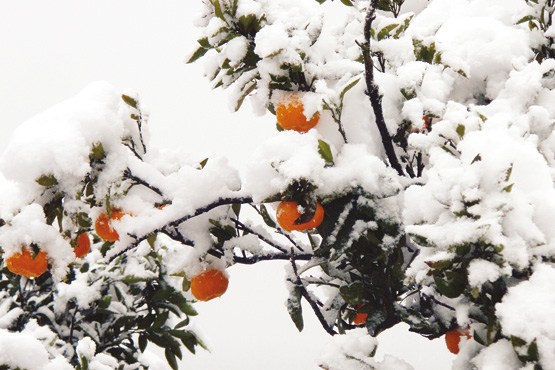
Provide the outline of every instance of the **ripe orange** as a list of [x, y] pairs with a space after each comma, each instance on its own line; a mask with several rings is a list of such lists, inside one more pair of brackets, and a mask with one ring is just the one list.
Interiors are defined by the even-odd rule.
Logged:
[[295, 224], [295, 222], [301, 215], [298, 209], [299, 205], [296, 201], [282, 201], [277, 208], [276, 213], [277, 221], [282, 228], [287, 231], [293, 231], [291, 230], [302, 231], [318, 227], [322, 223], [324, 216], [324, 210], [320, 203], [317, 203], [316, 211], [312, 219], [307, 222], [299, 224]]
[[309, 119], [304, 115], [304, 106], [297, 95], [292, 95], [278, 104], [276, 110], [277, 121], [280, 127], [286, 130], [293, 130], [305, 133], [318, 124], [320, 116], [318, 112]]
[[88, 233], [84, 232], [82, 232], [77, 236], [76, 241], [77, 245], [74, 249], [74, 252], [77, 258], [81, 258], [87, 254], [90, 250], [91, 244], [90, 239]]
[[472, 337], [470, 333], [467, 330], [458, 328], [459, 329], [455, 329], [448, 331], [445, 335], [445, 339], [447, 347], [450, 352], [454, 354], [458, 354], [460, 349], [459, 346], [462, 336], [464, 336], [468, 339], [471, 339]]
[[97, 235], [104, 240], [110, 242], [114, 242], [119, 240], [119, 235], [116, 230], [112, 227], [111, 222], [113, 220], [119, 220], [126, 214], [118, 209], [112, 209], [110, 218], [106, 213], [101, 213], [98, 217], [95, 222], [95, 230]]
[[205, 271], [198, 275], [194, 276], [191, 280], [190, 288], [193, 295], [198, 301], [208, 301], [222, 295], [226, 292], [228, 285], [228, 279], [225, 273], [218, 269], [213, 268]]
[[35, 278], [41, 276], [47, 269], [48, 265], [46, 252], [41, 251], [34, 256], [31, 253], [27, 248], [23, 247], [21, 252], [17, 252], [6, 259], [6, 263], [8, 270], [15, 274], [16, 274], [30, 278]]
[[357, 312], [352, 322], [355, 325], [360, 325], [365, 324], [368, 316], [368, 313], [359, 313]]

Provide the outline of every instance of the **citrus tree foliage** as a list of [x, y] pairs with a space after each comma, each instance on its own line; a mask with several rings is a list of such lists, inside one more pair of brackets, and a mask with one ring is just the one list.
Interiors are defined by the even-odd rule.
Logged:
[[[188, 62], [202, 61], [215, 87], [227, 88], [237, 110], [248, 96], [256, 113], [275, 112], [293, 96], [300, 101], [305, 117], [319, 116], [318, 126], [305, 133], [281, 129], [255, 151], [242, 176], [222, 158], [198, 158], [172, 153], [148, 146], [148, 117], [133, 94], [119, 92], [104, 84], [93, 84], [76, 97], [22, 124], [0, 161], [0, 240], [3, 264], [24, 246], [48, 253], [49, 271], [34, 280], [20, 277], [3, 268], [1, 278], [0, 333], [28, 343], [41, 355], [29, 366], [24, 358], [0, 356], [0, 365], [9, 368], [85, 368], [93, 363], [121, 369], [147, 367], [149, 342], [163, 348], [169, 364], [175, 369], [183, 346], [192, 351], [203, 343], [187, 325], [195, 314], [189, 289], [190, 280], [204, 269], [273, 260], [290, 260], [287, 282], [290, 293], [286, 308], [298, 329], [303, 330], [302, 300], [306, 300], [326, 332], [339, 338], [319, 363], [326, 369], [411, 369], [410, 365], [395, 359], [373, 360], [377, 344], [373, 337], [403, 321], [412, 331], [432, 339], [459, 328], [472, 338], [462, 342], [454, 369], [555, 369], [555, 345], [554, 244], [555, 190], [553, 186], [555, 111], [552, 0], [491, 0], [371, 0], [206, 0], [198, 24], [203, 34]], [[320, 203], [326, 216], [315, 229], [302, 232], [283, 230], [273, 211], [281, 201], [296, 201], [302, 211], [297, 224], [310, 221]], [[119, 209], [127, 215], [114, 223], [120, 240], [103, 243], [94, 226], [99, 214]], [[92, 235], [92, 251], [81, 259], [71, 251], [82, 231]]]

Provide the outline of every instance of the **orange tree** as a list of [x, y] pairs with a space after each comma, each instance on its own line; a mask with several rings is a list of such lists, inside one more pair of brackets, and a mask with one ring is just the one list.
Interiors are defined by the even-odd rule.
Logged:
[[[555, 297], [547, 290], [555, 281], [555, 236], [549, 222], [555, 214], [555, 191], [553, 184], [555, 107], [552, 16], [554, 5], [551, 0], [530, 1], [508, 0], [502, 8], [490, 1], [330, 0], [285, 0], [278, 2], [247, 0], [206, 0], [198, 22], [203, 34], [188, 62], [205, 59], [213, 86], [229, 89], [237, 110], [248, 96], [257, 111], [276, 114], [277, 134], [253, 154], [253, 161], [242, 176], [219, 157], [191, 163], [148, 146], [148, 117], [133, 94], [122, 94], [103, 84], [93, 84], [75, 98], [23, 124], [1, 159], [0, 187], [13, 201], [1, 203], [0, 242], [4, 254], [1, 287], [3, 321], [8, 332], [34, 336], [44, 352], [43, 362], [62, 361], [64, 366], [84, 369], [96, 362], [119, 368], [139, 368], [148, 362], [142, 354], [151, 342], [163, 348], [168, 362], [175, 369], [183, 346], [192, 351], [202, 343], [188, 326], [194, 298], [202, 300], [223, 294], [227, 285], [226, 267], [272, 260], [289, 260], [287, 308], [297, 329], [303, 330], [302, 300], [306, 300], [325, 331], [332, 335], [366, 332], [372, 337], [403, 321], [426, 338], [446, 336], [450, 351], [462, 353], [454, 363], [455, 369], [490, 368], [503, 359], [503, 369], [553, 369], [555, 323], [543, 306], [554, 308]], [[345, 351], [322, 359], [321, 366], [328, 369], [394, 369], [395, 365], [373, 361], [376, 343], [368, 337], [366, 356]], [[47, 255], [48, 271], [30, 279], [10, 269], [10, 262], [24, 248]], [[91, 252], [82, 256], [75, 248], [84, 232], [92, 236]], [[0, 366], [23, 367], [17, 360], [0, 357]], [[47, 137], [28, 133], [49, 126]]]

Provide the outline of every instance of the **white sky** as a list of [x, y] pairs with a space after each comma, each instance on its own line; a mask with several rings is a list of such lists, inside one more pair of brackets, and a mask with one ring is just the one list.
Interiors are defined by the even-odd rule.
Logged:
[[[246, 103], [239, 113], [231, 114], [225, 92], [212, 90], [209, 81], [202, 76], [202, 63], [187, 66], [183, 61], [195, 47], [196, 30], [191, 25], [201, 0], [97, 0], [93, 1], [77, 0], [0, 0], [0, 150], [4, 148], [17, 124], [78, 92], [89, 83], [98, 80], [106, 80], [118, 88], [129, 88], [139, 92], [143, 103], [150, 111], [152, 140], [150, 145], [180, 148], [201, 158], [215, 154], [226, 155], [238, 166], [263, 139], [274, 132], [275, 123], [272, 116], [255, 117]], [[201, 351], [195, 356], [185, 354], [182, 368], [190, 370], [316, 370], [315, 359], [330, 339], [318, 325], [309, 308], [305, 307], [305, 331], [299, 334], [289, 319], [284, 305], [286, 294], [283, 282], [283, 265], [279, 263], [265, 263], [254, 266], [235, 266], [230, 269], [230, 288], [222, 298], [195, 306], [202, 313], [192, 321], [211, 349], [211, 354]], [[416, 370], [443, 370], [449, 368], [452, 357], [446, 350], [442, 339], [432, 342], [407, 333], [403, 327], [383, 334], [380, 352], [391, 353], [412, 363]]]

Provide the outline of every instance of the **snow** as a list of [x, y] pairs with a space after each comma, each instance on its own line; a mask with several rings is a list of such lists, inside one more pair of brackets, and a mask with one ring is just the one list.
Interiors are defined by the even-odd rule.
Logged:
[[491, 262], [485, 260], [475, 259], [470, 262], [468, 269], [468, 279], [470, 287], [476, 287], [480, 288], [484, 283], [488, 282], [494, 282], [500, 277], [501, 273], [499, 267], [495, 264]]
[[365, 329], [358, 328], [349, 331], [347, 334], [335, 336], [331, 342], [326, 346], [320, 360], [320, 366], [332, 370], [413, 370], [413, 367], [401, 360], [386, 355], [381, 362], [376, 361], [371, 358], [377, 347], [377, 340], [369, 335]]
[[555, 322], [550, 319], [555, 309], [555, 293], [552, 288], [555, 281], [555, 268], [547, 264], [538, 264], [529, 279], [509, 288], [501, 303], [496, 304], [496, 313], [499, 317], [505, 335], [517, 337], [523, 339], [529, 343], [536, 340], [540, 349], [540, 364], [546, 369], [554, 369], [553, 354], [555, 350]]

